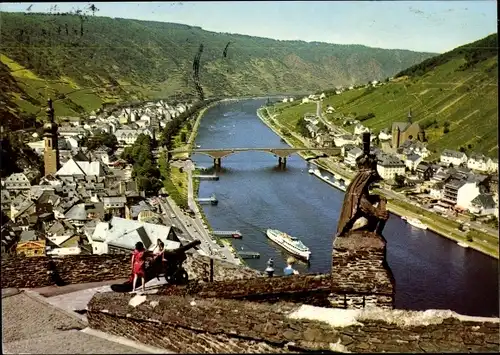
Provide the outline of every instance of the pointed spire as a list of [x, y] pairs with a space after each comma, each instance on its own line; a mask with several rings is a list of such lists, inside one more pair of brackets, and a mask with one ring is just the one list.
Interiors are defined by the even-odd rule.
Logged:
[[408, 114], [407, 118], [408, 116], [408, 120], [411, 124], [412, 120], [412, 112], [410, 107]]
[[54, 111], [52, 103], [52, 101], [49, 97], [48, 102], [48, 108], [46, 110], [49, 120], [52, 124], [54, 121]]

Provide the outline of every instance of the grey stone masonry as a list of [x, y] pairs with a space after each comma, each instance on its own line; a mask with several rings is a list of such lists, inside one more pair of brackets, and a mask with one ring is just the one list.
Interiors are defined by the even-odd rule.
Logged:
[[391, 269], [386, 261], [386, 241], [382, 236], [372, 232], [360, 231], [353, 231], [343, 236], [338, 237], [334, 240], [332, 255], [332, 284], [341, 284], [350, 292], [340, 292], [333, 290], [329, 298], [334, 308], [363, 308], [369, 306], [375, 306], [383, 308], [394, 308], [395, 284]]

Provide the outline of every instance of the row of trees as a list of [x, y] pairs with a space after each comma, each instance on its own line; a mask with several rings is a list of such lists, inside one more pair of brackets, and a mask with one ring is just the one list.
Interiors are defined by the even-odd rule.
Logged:
[[157, 166], [153, 154], [153, 143], [151, 137], [145, 134], [140, 134], [132, 146], [125, 148], [121, 156], [125, 160], [130, 164], [133, 164], [132, 176], [137, 182], [139, 189], [144, 191], [148, 194], [157, 194], [162, 185], [161, 176], [160, 171]]
[[[167, 123], [162, 132], [160, 144], [168, 150], [172, 149], [174, 136], [177, 135], [180, 130], [185, 123], [188, 125], [188, 130], [191, 130], [191, 123], [185, 121], [187, 120], [201, 109], [204, 107], [217, 100], [215, 99], [211, 99], [209, 100], [199, 101], [193, 104], [193, 106], [184, 112]], [[180, 138], [184, 141], [186, 141], [186, 136]]]
[[82, 144], [84, 146], [90, 151], [95, 150], [102, 146], [108, 147], [112, 152], [115, 152], [118, 146], [118, 142], [116, 136], [113, 134], [105, 132], [101, 132], [91, 137], [86, 137]]

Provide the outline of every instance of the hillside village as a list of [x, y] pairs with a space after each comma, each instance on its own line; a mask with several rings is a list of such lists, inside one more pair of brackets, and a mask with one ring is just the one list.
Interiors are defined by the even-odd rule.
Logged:
[[[416, 114], [410, 111], [406, 118], [402, 117], [401, 121], [392, 123], [392, 125], [371, 136], [372, 150], [377, 156], [378, 160], [377, 170], [384, 180], [384, 187], [405, 193], [412, 202], [442, 214], [457, 213], [465, 213], [473, 220], [480, 220], [498, 223], [498, 160], [479, 154], [445, 149], [440, 154], [438, 159], [429, 160], [432, 152], [427, 149], [427, 141], [425, 131], [412, 117]], [[302, 118], [306, 123], [307, 132], [306, 137], [312, 147], [341, 147], [340, 157], [334, 158], [346, 171], [354, 171], [357, 158], [362, 155], [362, 133], [372, 131], [358, 120], [345, 117], [332, 118], [336, 109], [329, 104], [324, 111], [321, 102], [328, 96], [324, 93], [307, 95], [301, 99], [299, 104], [317, 103], [316, 113], [306, 113]], [[339, 87], [334, 91], [337, 96], [344, 92], [358, 88], [382, 86], [386, 83], [374, 81], [366, 85], [355, 87]], [[345, 126], [353, 126], [353, 133], [345, 131]], [[284, 98], [282, 103], [293, 102], [294, 98]]]
[[[27, 256], [128, 253], [133, 250], [136, 242], [140, 239], [148, 249], [152, 250], [160, 238], [168, 249], [175, 248], [186, 241], [186, 237], [173, 221], [159, 198], [149, 199], [131, 177], [133, 167], [120, 157], [125, 147], [133, 144], [139, 135], [146, 134], [155, 140], [168, 122], [192, 107], [191, 103], [168, 104], [161, 100], [157, 102], [148, 102], [138, 107], [129, 107], [107, 112], [93, 112], [85, 122], [75, 121], [65, 122], [59, 127], [53, 120], [45, 124], [43, 137], [33, 132], [32, 141], [27, 144], [44, 159], [44, 170], [42, 178], [39, 171], [27, 169], [23, 172], [12, 174], [1, 181], [2, 221], [2, 255], [23, 254]], [[104, 132], [115, 135], [119, 145], [115, 151], [105, 146], [90, 150], [81, 143]]]

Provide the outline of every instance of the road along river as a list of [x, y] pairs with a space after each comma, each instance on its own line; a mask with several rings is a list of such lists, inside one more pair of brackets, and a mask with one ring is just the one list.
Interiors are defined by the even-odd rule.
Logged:
[[[310, 265], [298, 264], [299, 272], [323, 273], [331, 271], [331, 255], [333, 238], [344, 194], [308, 173], [308, 163], [297, 155], [289, 156], [285, 172], [277, 169], [277, 158], [266, 152], [241, 152], [223, 158], [219, 181], [201, 181], [199, 197], [208, 197], [214, 192], [220, 203], [216, 206], [204, 205], [203, 209], [213, 230], [241, 230], [244, 239], [232, 241], [237, 250], [258, 251], [262, 258], [255, 260], [247, 260], [248, 266], [264, 271], [269, 256], [274, 258], [276, 271], [280, 274], [288, 254], [265, 236], [264, 229], [275, 228], [300, 238], [312, 251]], [[417, 310], [434, 308], [450, 309], [463, 314], [483, 316], [499, 316], [498, 289], [498, 260], [470, 249], [464, 249], [453, 242], [434, 233], [414, 228], [392, 214], [383, 232], [388, 242], [387, 256], [396, 280], [396, 307]], [[267, 101], [260, 99], [222, 103], [207, 110], [201, 122], [195, 144], [205, 148], [287, 147], [257, 116], [255, 111]], [[195, 153], [192, 158], [197, 166], [211, 167], [213, 162], [210, 157]]]

